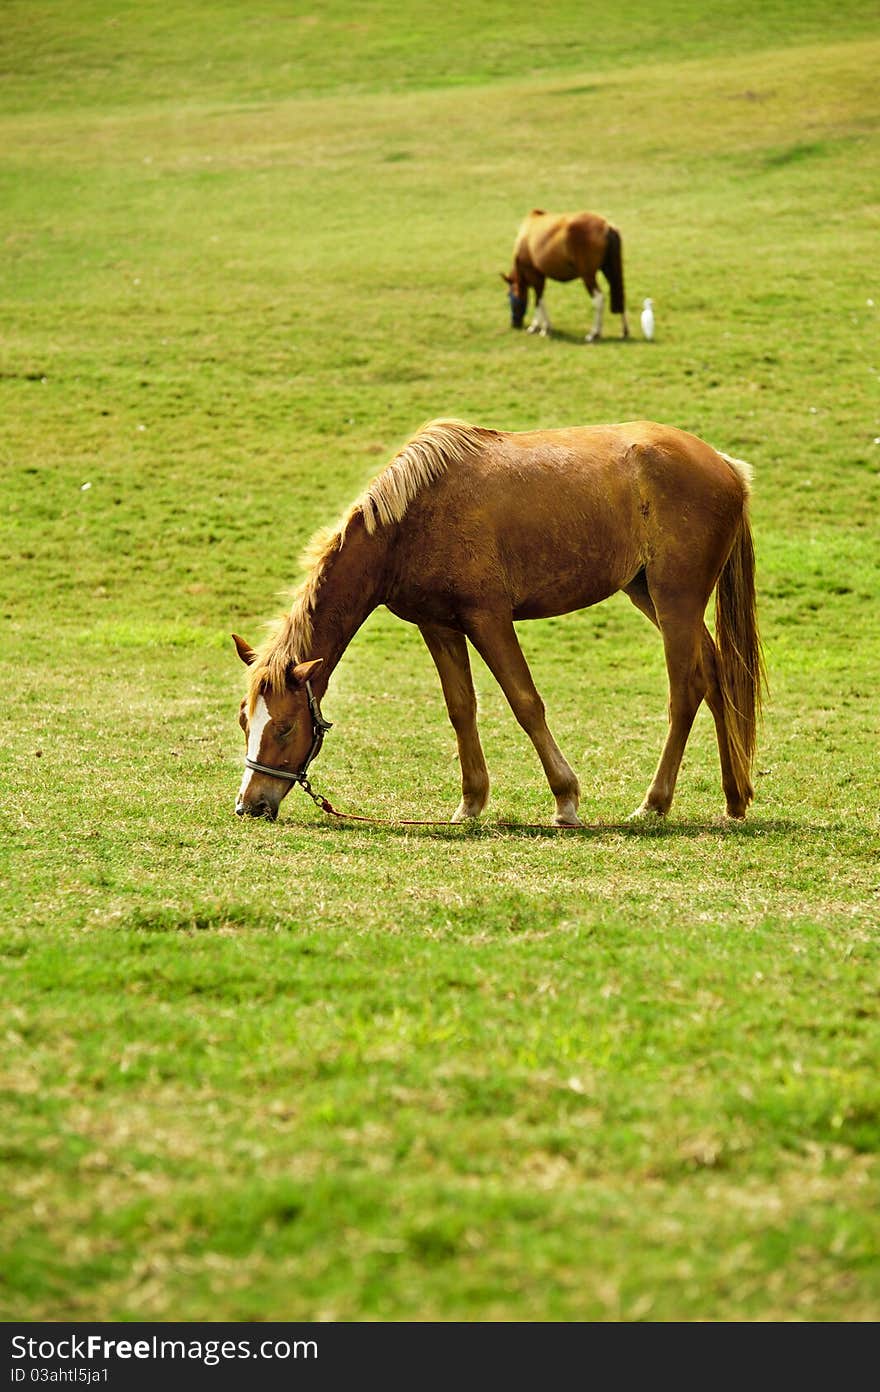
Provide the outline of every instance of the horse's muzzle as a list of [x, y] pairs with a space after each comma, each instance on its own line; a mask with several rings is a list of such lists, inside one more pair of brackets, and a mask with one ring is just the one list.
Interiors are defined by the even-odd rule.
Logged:
[[253, 803], [245, 803], [240, 800], [236, 802], [235, 811], [236, 815], [240, 817], [246, 816], [265, 819], [273, 822], [277, 819], [278, 809], [261, 798]]

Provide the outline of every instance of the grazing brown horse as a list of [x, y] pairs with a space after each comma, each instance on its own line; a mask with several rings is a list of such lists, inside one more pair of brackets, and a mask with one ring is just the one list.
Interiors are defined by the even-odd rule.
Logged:
[[[460, 756], [462, 797], [452, 821], [478, 817], [488, 801], [489, 779], [476, 725], [476, 706], [466, 639], [483, 657], [539, 755], [556, 802], [555, 824], [578, 825], [579, 781], [549, 732], [542, 703], [517, 640], [513, 622], [577, 611], [622, 590], [661, 632], [669, 681], [669, 728], [659, 763], [637, 816], [668, 812], [683, 752], [699, 704], [705, 698], [714, 717], [727, 813], [741, 819], [754, 793], [750, 776], [762, 682], [762, 658], [755, 613], [754, 554], [748, 517], [749, 467], [679, 429], [646, 422], [510, 433], [440, 419], [424, 426], [362, 494], [335, 529], [315, 538], [308, 560], [309, 574], [271, 637], [257, 652], [236, 635], [236, 648], [251, 671], [239, 718], [247, 741], [246, 768], [235, 811], [275, 819], [281, 800], [295, 782], [301, 782], [327, 728], [318, 705], [331, 675], [361, 623], [380, 604], [419, 628], [437, 667]], [[716, 591], [715, 640], [703, 622], [712, 589]]]
[[594, 305], [594, 323], [585, 341], [594, 342], [601, 336], [605, 299], [595, 277], [601, 270], [608, 283], [611, 294], [611, 312], [622, 315], [622, 335], [625, 339], [629, 334], [624, 291], [621, 238], [618, 230], [600, 216], [584, 211], [571, 214], [555, 214], [534, 208], [524, 220], [516, 237], [512, 272], [502, 277], [507, 283], [512, 327], [521, 329], [527, 309], [529, 288], [535, 292], [534, 318], [527, 331], [547, 336], [551, 327], [543, 301], [546, 278], [562, 282], [581, 278]]

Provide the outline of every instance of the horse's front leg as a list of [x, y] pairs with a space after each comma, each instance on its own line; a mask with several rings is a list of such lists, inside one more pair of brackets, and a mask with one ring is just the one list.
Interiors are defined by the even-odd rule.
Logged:
[[547, 726], [543, 702], [536, 688], [519, 644], [510, 614], [490, 613], [480, 611], [466, 616], [465, 631], [501, 687], [518, 721], [531, 740], [538, 754], [556, 801], [554, 824], [562, 826], [580, 826], [577, 810], [580, 793], [577, 777], [558, 747]]
[[542, 336], [548, 336], [551, 331], [551, 324], [542, 299], [536, 303], [533, 319], [527, 330], [528, 333], [538, 333]]
[[489, 796], [489, 778], [476, 724], [476, 701], [465, 637], [460, 633], [440, 625], [422, 625], [420, 630], [437, 668], [450, 720], [456, 734], [461, 771], [462, 795], [460, 803], [451, 820], [457, 822], [478, 817], [485, 807]]
[[701, 656], [704, 606], [707, 601], [700, 595], [701, 603], [687, 597], [684, 602], [678, 594], [666, 597], [659, 585], [654, 585], [651, 594], [664, 645], [669, 685], [668, 732], [652, 782], [640, 807], [632, 817], [664, 816], [671, 806], [684, 751], [698, 708], [707, 691], [707, 679]]

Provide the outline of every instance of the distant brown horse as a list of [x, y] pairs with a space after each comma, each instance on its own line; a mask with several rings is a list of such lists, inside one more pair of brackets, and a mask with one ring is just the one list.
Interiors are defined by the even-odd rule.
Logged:
[[594, 323], [585, 341], [594, 342], [601, 336], [605, 298], [597, 282], [597, 273], [601, 271], [608, 283], [611, 294], [611, 312], [622, 315], [622, 335], [625, 339], [629, 334], [624, 291], [621, 238], [618, 230], [600, 216], [584, 211], [571, 214], [555, 214], [534, 208], [521, 224], [515, 243], [513, 266], [510, 275], [501, 273], [508, 286], [512, 327], [521, 329], [527, 309], [529, 288], [535, 293], [534, 317], [528, 331], [546, 336], [552, 328], [543, 302], [545, 279], [566, 282], [581, 278], [594, 305]]
[[[239, 718], [247, 741], [246, 768], [235, 811], [274, 819], [286, 791], [303, 778], [327, 728], [318, 705], [333, 671], [363, 620], [380, 604], [419, 628], [437, 667], [460, 756], [462, 797], [452, 821], [479, 816], [488, 801], [489, 779], [480, 743], [466, 638], [485, 660], [538, 753], [556, 802], [555, 824], [577, 825], [579, 782], [549, 732], [542, 703], [517, 640], [513, 620], [536, 619], [582, 609], [622, 590], [661, 631], [669, 680], [669, 732], [653, 779], [637, 815], [666, 814], [671, 804], [680, 762], [696, 711], [704, 697], [714, 717], [727, 813], [741, 819], [754, 793], [750, 775], [762, 681], [761, 650], [756, 621], [753, 547], [748, 517], [749, 467], [676, 428], [644, 422], [510, 434], [440, 419], [423, 427], [351, 507], [338, 526], [312, 543], [308, 575], [273, 635], [257, 652], [236, 635], [238, 653], [251, 671]], [[702, 619], [713, 588], [717, 591], [714, 639]]]

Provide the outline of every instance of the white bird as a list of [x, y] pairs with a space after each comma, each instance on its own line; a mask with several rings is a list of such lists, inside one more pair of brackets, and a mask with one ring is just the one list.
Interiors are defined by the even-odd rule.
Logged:
[[649, 297], [644, 300], [644, 306], [641, 315], [641, 326], [643, 335], [646, 340], [652, 340], [654, 336], [654, 325], [653, 302]]

